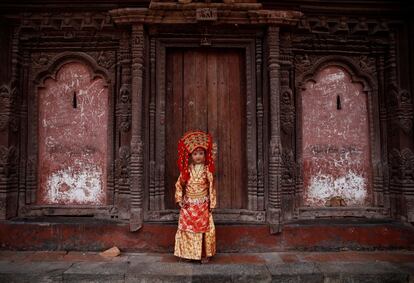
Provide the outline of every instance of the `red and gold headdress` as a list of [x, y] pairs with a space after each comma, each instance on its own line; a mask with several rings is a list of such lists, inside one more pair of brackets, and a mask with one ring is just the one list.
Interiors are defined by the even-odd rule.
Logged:
[[203, 148], [206, 153], [206, 163], [210, 172], [213, 173], [215, 169], [214, 164], [212, 149], [213, 144], [212, 137], [209, 133], [204, 132], [200, 130], [194, 131], [189, 131], [185, 133], [178, 143], [178, 157], [177, 164], [180, 171], [184, 180], [187, 181], [189, 177], [188, 163], [189, 155], [197, 148]]

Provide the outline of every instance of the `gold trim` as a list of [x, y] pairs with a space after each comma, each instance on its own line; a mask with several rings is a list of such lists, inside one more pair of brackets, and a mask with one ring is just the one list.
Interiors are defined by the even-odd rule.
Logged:
[[191, 192], [186, 192], [186, 195], [191, 198], [200, 198], [208, 195], [208, 190], [206, 189], [200, 192], [195, 193]]

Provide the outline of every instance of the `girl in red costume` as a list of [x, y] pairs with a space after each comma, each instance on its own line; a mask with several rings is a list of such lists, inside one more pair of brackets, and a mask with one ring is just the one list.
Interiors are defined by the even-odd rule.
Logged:
[[178, 146], [178, 159], [177, 164], [180, 170], [180, 175], [175, 186], [175, 201], [180, 207], [180, 211], [178, 227], [175, 237], [175, 244], [174, 255], [181, 258], [199, 260], [203, 263], [208, 262], [210, 257], [216, 253], [216, 249], [215, 228], [212, 215], [212, 211], [216, 206], [216, 191], [213, 185], [214, 162], [212, 150], [213, 144], [211, 135], [202, 131], [192, 131], [186, 133], [180, 140]]

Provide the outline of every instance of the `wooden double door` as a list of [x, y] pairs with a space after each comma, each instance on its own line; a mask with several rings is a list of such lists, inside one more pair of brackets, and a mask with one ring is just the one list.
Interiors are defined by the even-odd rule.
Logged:
[[245, 110], [246, 106], [245, 91], [245, 61], [242, 50], [236, 49], [171, 48], [167, 49], [166, 64], [166, 111], [165, 115], [166, 137], [166, 165], [165, 169], [166, 203], [166, 208], [174, 208], [174, 185], [179, 174], [176, 163], [177, 153], [177, 143], [182, 134], [189, 130], [198, 129], [210, 132], [217, 144], [218, 150], [216, 161], [215, 185], [217, 189], [217, 204], [219, 209], [237, 209], [246, 208], [247, 201], [245, 132], [246, 126]]

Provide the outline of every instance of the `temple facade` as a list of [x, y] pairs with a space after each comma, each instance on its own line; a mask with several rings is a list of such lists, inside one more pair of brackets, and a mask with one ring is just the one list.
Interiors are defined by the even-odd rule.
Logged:
[[414, 191], [414, 46], [414, 4], [388, 0], [283, 1], [229, 0], [220, 1], [148, 0], [95, 1], [28, 0], [17, 3], [8, 0], [0, 3], [0, 193], [0, 248], [19, 249], [98, 249], [114, 245], [131, 250], [171, 250], [179, 211], [174, 201], [174, 184], [179, 174], [176, 162], [178, 140], [186, 130], [200, 129], [211, 133], [217, 145], [216, 168], [217, 208], [214, 212], [219, 250], [270, 250], [290, 248], [336, 248], [342, 245], [357, 248], [413, 247]]

